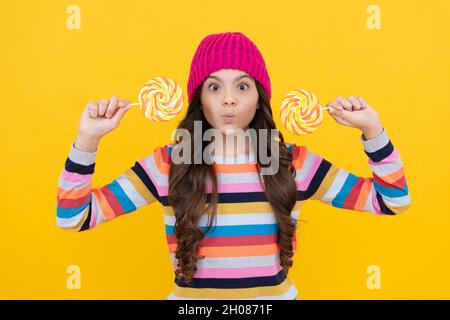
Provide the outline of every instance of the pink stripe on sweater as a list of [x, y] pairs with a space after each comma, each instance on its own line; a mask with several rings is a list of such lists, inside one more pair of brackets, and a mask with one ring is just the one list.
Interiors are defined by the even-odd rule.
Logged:
[[[235, 183], [227, 184], [222, 184], [218, 183], [218, 193], [230, 193], [259, 192], [263, 192], [263, 186], [259, 183], [243, 183], [239, 184]], [[156, 187], [160, 196], [168, 196], [168, 186], [157, 186], [155, 183], [155, 187]], [[212, 185], [207, 183], [207, 192], [212, 193]]]
[[378, 201], [377, 197], [376, 196], [376, 191], [373, 184], [373, 180], [372, 182], [372, 187], [371, 185], [372, 191], [372, 203], [374, 208], [376, 212], [374, 213], [378, 214], [382, 214]]
[[399, 157], [399, 152], [394, 148], [393, 152], [387, 157], [384, 159], [378, 162], [376, 162], [372, 161], [369, 157], [369, 164], [371, 165], [380, 166], [384, 165], [388, 163], [392, 163], [396, 161]]
[[91, 179], [93, 174], [87, 174], [83, 175], [78, 173], [72, 172], [66, 171], [68, 170], [63, 169], [62, 174], [62, 178], [65, 180], [73, 182], [81, 183], [85, 183]]
[[[263, 186], [259, 183], [233, 183], [225, 184], [221, 183], [223, 184], [218, 184], [218, 192], [221, 193], [230, 193], [249, 192], [263, 192]], [[207, 188], [207, 192], [212, 192], [212, 185], [208, 183]]]
[[272, 276], [278, 273], [281, 269], [281, 265], [277, 265], [273, 266], [256, 267], [242, 268], [209, 268], [199, 269], [196, 273], [195, 277], [200, 278], [244, 278], [251, 277]]
[[156, 182], [154, 178], [150, 173], [150, 172], [145, 164], [145, 163], [142, 158], [141, 160], [138, 161], [138, 162], [142, 167], [153, 184], [157, 190], [159, 196], [167, 196], [168, 194], [168, 186], [159, 186]]
[[[91, 202], [91, 217], [90, 221], [89, 226], [90, 229], [95, 228], [96, 224], [97, 217], [97, 213], [94, 206], [93, 207]], [[91, 199], [93, 200], [95, 196], [96, 195], [92, 194], [92, 198]]]
[[300, 181], [296, 181], [297, 189], [298, 190], [303, 191], [307, 190], [307, 189], [311, 182], [319, 167], [321, 162], [322, 162], [323, 158], [317, 155], [315, 160], [308, 173], [308, 175], [304, 180]]
[[[198, 269], [194, 276], [194, 277], [199, 278], [239, 278], [258, 277], [271, 276], [275, 275], [282, 269], [281, 265], [277, 264], [279, 265], [270, 266], [239, 268], [204, 268]], [[176, 267], [175, 263], [174, 265], [175, 269]]]

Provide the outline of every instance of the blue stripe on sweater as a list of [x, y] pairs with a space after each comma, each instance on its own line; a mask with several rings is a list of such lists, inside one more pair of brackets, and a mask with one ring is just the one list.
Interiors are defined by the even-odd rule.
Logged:
[[341, 189], [336, 196], [332, 201], [332, 206], [336, 207], [341, 208], [344, 206], [345, 201], [354, 185], [357, 183], [358, 178], [355, 174], [349, 173], [344, 184]]
[[373, 181], [374, 186], [377, 191], [383, 196], [387, 197], [392, 198], [402, 197], [408, 195], [408, 187], [406, 184], [404, 188], [400, 189], [401, 188], [392, 188], [383, 186], [379, 184], [375, 181]]
[[72, 208], [65, 208], [57, 207], [57, 217], [62, 218], [70, 218], [80, 213], [86, 208], [89, 206], [90, 202], [88, 202], [83, 205], [78, 207]]
[[[276, 234], [278, 226], [277, 224], [263, 224], [259, 225], [247, 225], [225, 226], [214, 226], [204, 235], [207, 237], [232, 236], [246, 236], [259, 235]], [[174, 226], [165, 225], [166, 233], [168, 235], [174, 235]], [[202, 225], [201, 229], [206, 232], [207, 227]]]
[[126, 213], [136, 210], [136, 206], [133, 204], [120, 185], [115, 179], [114, 181], [109, 184], [108, 183], [108, 187], [115, 196], [116, 198], [119, 202]]

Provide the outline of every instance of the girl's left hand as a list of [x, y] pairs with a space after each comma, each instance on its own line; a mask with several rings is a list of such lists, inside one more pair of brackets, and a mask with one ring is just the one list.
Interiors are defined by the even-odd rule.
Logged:
[[360, 129], [364, 133], [374, 132], [382, 128], [379, 117], [375, 110], [369, 105], [368, 105], [363, 97], [357, 97], [351, 96], [347, 99], [339, 95], [335, 100], [328, 103], [327, 105], [329, 113], [336, 122], [343, 125]]

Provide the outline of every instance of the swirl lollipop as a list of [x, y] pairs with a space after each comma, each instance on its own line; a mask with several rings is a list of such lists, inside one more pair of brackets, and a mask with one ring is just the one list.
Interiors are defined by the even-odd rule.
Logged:
[[173, 119], [181, 110], [184, 103], [182, 90], [176, 82], [166, 77], [156, 77], [146, 82], [142, 87], [139, 93], [139, 103], [133, 103], [129, 106], [140, 106], [140, 110], [144, 113], [145, 117], [157, 122], [164, 122]]
[[285, 128], [292, 133], [298, 135], [305, 135], [311, 133], [319, 127], [323, 119], [323, 110], [329, 109], [329, 107], [321, 107], [316, 96], [310, 90], [304, 89], [297, 89], [289, 92], [282, 101], [280, 112], [282, 122]]

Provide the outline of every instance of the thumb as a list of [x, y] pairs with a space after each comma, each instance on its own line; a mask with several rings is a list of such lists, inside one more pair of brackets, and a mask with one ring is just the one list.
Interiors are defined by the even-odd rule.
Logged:
[[128, 99], [123, 99], [119, 101], [118, 106], [121, 107], [125, 107], [129, 105], [130, 103]]
[[114, 122], [118, 124], [121, 120], [124, 115], [131, 107], [128, 103], [127, 105], [119, 108], [118, 109], [116, 113], [112, 118], [113, 122]]
[[344, 120], [351, 122], [354, 120], [356, 113], [351, 111], [346, 110], [344, 109], [340, 110], [334, 109], [336, 110], [332, 110], [332, 114]]

